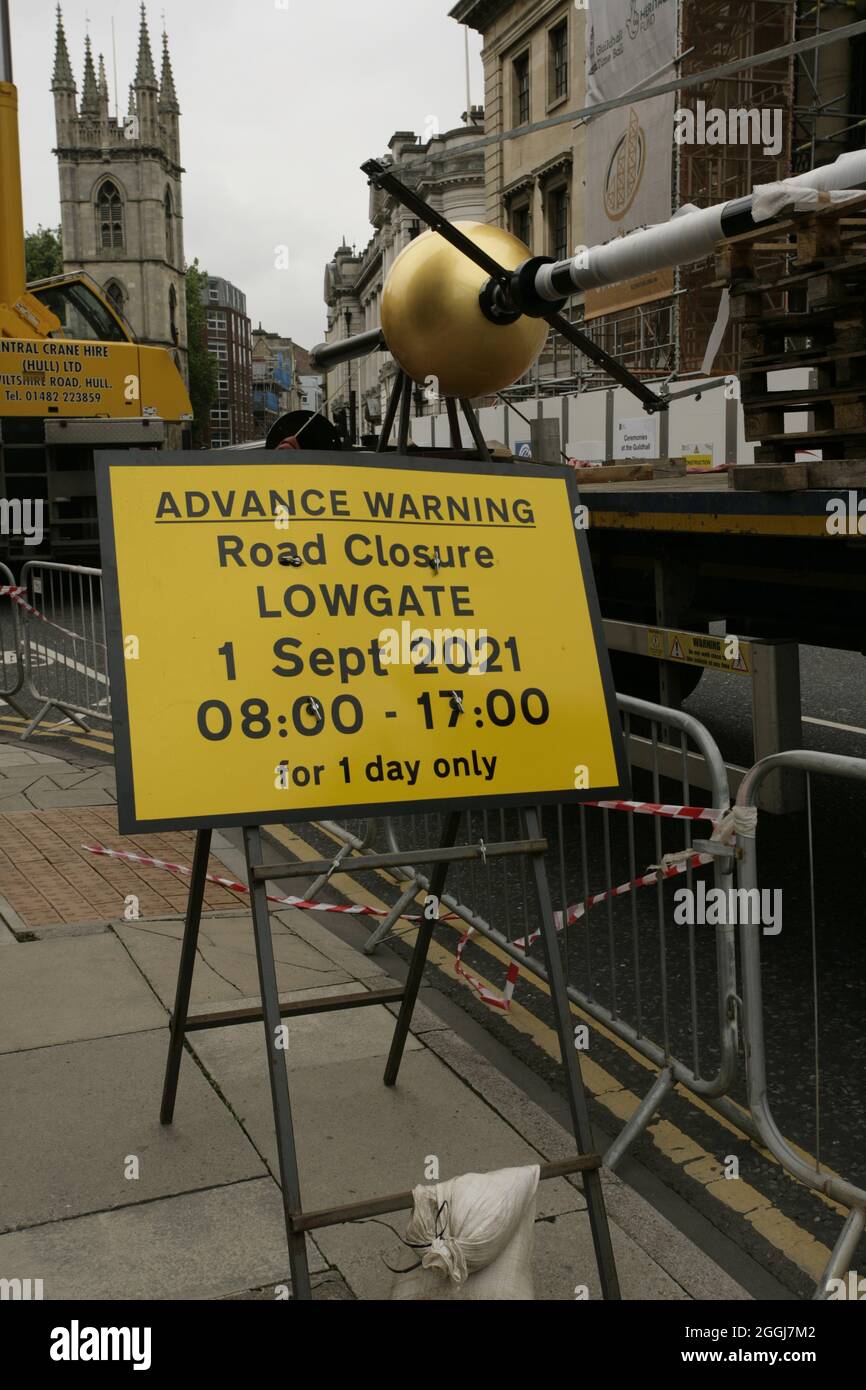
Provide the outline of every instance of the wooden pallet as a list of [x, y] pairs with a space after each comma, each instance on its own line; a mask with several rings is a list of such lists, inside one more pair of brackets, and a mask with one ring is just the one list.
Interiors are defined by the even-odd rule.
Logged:
[[738, 465], [728, 470], [729, 487], [735, 490], [766, 491], [785, 491], [810, 489], [849, 489], [866, 488], [866, 459], [842, 459], [762, 465]]
[[[843, 486], [846, 470], [852, 471], [866, 459], [866, 217], [865, 194], [841, 206], [827, 202], [807, 214], [794, 214], [772, 228], [774, 243], [767, 243], [767, 230], [748, 233], [719, 249], [716, 259], [717, 282], [726, 284], [731, 295], [731, 320], [740, 326], [740, 375], [746, 439], [758, 443], [752, 483], [743, 480], [740, 468], [731, 471], [731, 487], [764, 486], [773, 490], [820, 485], [809, 481], [814, 464], [797, 464], [795, 453], [811, 449], [828, 457], [834, 481], [823, 486]], [[773, 390], [769, 374], [793, 367], [807, 367], [811, 373], [810, 385], [799, 390]], [[786, 251], [787, 264], [766, 267], [764, 254], [771, 246]], [[785, 431], [786, 415], [796, 411], [807, 415], [804, 427], [795, 433]], [[757, 465], [778, 465], [780, 473]]]
[[668, 478], [685, 475], [687, 470], [685, 458], [675, 459], [645, 459], [630, 461], [626, 460], [614, 464], [576, 468], [575, 473], [578, 485], [581, 489], [588, 485], [595, 485], [612, 482], [651, 480], [655, 478]]

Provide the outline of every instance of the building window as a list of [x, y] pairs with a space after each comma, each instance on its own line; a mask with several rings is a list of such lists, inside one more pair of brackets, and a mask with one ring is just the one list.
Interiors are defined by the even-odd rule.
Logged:
[[510, 213], [510, 227], [513, 235], [517, 237], [526, 247], [531, 249], [531, 219], [530, 206], [528, 202], [512, 207]]
[[549, 30], [549, 99], [552, 103], [568, 95], [568, 25], [566, 20]]
[[168, 298], [170, 335], [172, 340], [176, 345], [179, 340], [179, 334], [176, 321], [177, 305], [177, 295], [174, 285], [170, 285]]
[[225, 313], [217, 311], [210, 310], [207, 315], [207, 323], [208, 331], [218, 333], [225, 334], [226, 328], [226, 318]]
[[548, 194], [548, 232], [549, 254], [557, 260], [565, 260], [569, 254], [569, 196], [567, 186], [561, 186]]
[[530, 86], [529, 55], [528, 51], [513, 61], [514, 124], [518, 126], [529, 122], [530, 116]]
[[217, 302], [219, 298], [219, 291], [217, 286], [211, 285], [209, 288], [209, 300], [212, 302]]
[[118, 188], [112, 180], [107, 180], [101, 185], [96, 199], [97, 233], [99, 249], [122, 249], [124, 245], [123, 204]]
[[106, 296], [112, 306], [122, 315], [124, 311], [125, 296], [122, 288], [118, 282], [114, 281], [110, 281], [105, 287]]
[[228, 362], [228, 357], [226, 345], [221, 343], [213, 344], [208, 343], [208, 351], [211, 356], [215, 357], [218, 362]]
[[170, 190], [166, 188], [164, 200], [165, 234], [165, 252], [167, 263], [172, 264], [174, 260], [173, 217], [173, 210]]

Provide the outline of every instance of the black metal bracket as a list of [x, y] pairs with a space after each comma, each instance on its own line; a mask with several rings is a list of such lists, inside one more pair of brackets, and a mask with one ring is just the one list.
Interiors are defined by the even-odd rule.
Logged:
[[543, 306], [529, 285], [530, 273], [550, 258], [532, 258], [514, 271], [505, 269], [404, 183], [386, 166], [373, 158], [360, 166], [372, 185], [387, 192], [490, 276], [490, 282], [482, 288], [480, 299], [482, 310], [490, 321], [502, 325], [513, 323], [520, 314], [540, 317], [638, 399], [649, 414], [669, 410], [669, 402], [660, 396], [561, 314], [566, 301], [562, 300]]

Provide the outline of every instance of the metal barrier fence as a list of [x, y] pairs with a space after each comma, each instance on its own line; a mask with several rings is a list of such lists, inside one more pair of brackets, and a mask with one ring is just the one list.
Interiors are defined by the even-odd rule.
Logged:
[[[820, 1160], [821, 1078], [818, 1041], [819, 997], [811, 775], [821, 774], [866, 783], [866, 760], [799, 749], [761, 759], [744, 777], [730, 812], [726, 767], [711, 734], [689, 714], [622, 695], [618, 699], [635, 795], [643, 791], [647, 802], [538, 808], [548, 845], [548, 873], [562, 925], [561, 944], [570, 998], [583, 1012], [658, 1067], [658, 1075], [605, 1154], [605, 1165], [614, 1168], [678, 1083], [687, 1087], [770, 1152], [789, 1175], [849, 1210], [814, 1297], [828, 1298], [831, 1281], [847, 1272], [866, 1227], [866, 1189], [840, 1176]], [[758, 796], [768, 777], [781, 772], [806, 776], [808, 886], [812, 933], [810, 1016], [815, 1026], [814, 1158], [785, 1136], [771, 1104], [760, 924], [729, 913], [709, 932], [697, 915], [676, 920], [667, 883], [687, 889], [694, 904], [695, 869], [712, 863], [714, 887], [729, 895], [736, 861], [739, 894], [759, 892], [756, 833]], [[33, 560], [24, 566], [20, 583], [25, 602], [0, 606], [0, 697], [26, 719], [14, 696], [27, 692], [42, 704], [22, 738], [54, 707], [85, 728], [82, 715], [111, 718], [100, 570]], [[531, 975], [547, 981], [545, 966], [530, 951], [537, 925], [535, 900], [522, 859], [454, 865], [441, 905], [465, 924], [464, 946], [477, 932]], [[312, 899], [341, 866], [351, 870], [352, 853], [378, 848], [408, 852], [439, 843], [441, 830], [439, 814], [322, 823], [341, 843], [331, 868], [304, 891]], [[400, 895], [364, 946], [372, 953], [429, 886], [415, 869], [397, 868]], [[467, 811], [466, 839], [488, 843], [519, 837], [518, 811]], [[738, 1073], [738, 1018], [743, 1018], [747, 1112], [730, 1098]], [[680, 786], [681, 807], [660, 806], [662, 780], [669, 786], [673, 775]], [[9, 569], [0, 563], [0, 588], [19, 589]], [[696, 784], [710, 788], [710, 807], [695, 795]], [[737, 931], [743, 988], [737, 992]], [[786, 1012], [797, 1004], [786, 995]], [[736, 851], [727, 842], [734, 830]]]
[[34, 559], [23, 566], [20, 583], [25, 592], [26, 606], [19, 607], [24, 668], [28, 692], [41, 705], [21, 737], [26, 740], [50, 710], [57, 709], [82, 728], [88, 728], [82, 716], [110, 720], [110, 702], [107, 667], [107, 654], [102, 597], [102, 570]]
[[22, 708], [15, 698], [22, 688], [24, 677], [24, 669], [21, 653], [21, 632], [20, 609], [12, 597], [18, 587], [12, 573], [5, 564], [0, 563], [0, 593], [5, 601], [0, 604], [0, 698], [22, 717], [26, 717]]
[[[783, 1047], [789, 1073], [804, 1071], [813, 1085], [811, 1127], [815, 1152], [813, 1157], [785, 1137], [773, 1111], [768, 1070], [768, 1012], [764, 1003], [764, 981], [767, 965], [761, 952], [762, 927], [757, 923], [740, 922], [740, 941], [743, 987], [743, 1025], [748, 1106], [759, 1138], [787, 1172], [804, 1184], [850, 1210], [816, 1290], [815, 1299], [828, 1298], [831, 1280], [840, 1278], [852, 1265], [853, 1257], [866, 1227], [866, 1189], [841, 1177], [821, 1161], [826, 1104], [835, 1102], [834, 1125], [855, 1128], [862, 1123], [860, 1115], [851, 1113], [846, 1092], [863, 1050], [863, 1035], [852, 1037], [854, 1057], [846, 1053], [839, 1010], [839, 993], [835, 979], [824, 983], [824, 996], [830, 995], [831, 1015], [828, 1023], [821, 1016], [822, 947], [827, 946], [818, 933], [819, 904], [823, 899], [816, 886], [816, 865], [828, 860], [837, 872], [841, 846], [835, 842], [832, 856], [815, 853], [815, 827], [812, 814], [812, 776], [818, 774], [866, 783], [866, 760], [805, 750], [777, 753], [758, 762], [749, 772], [738, 790], [737, 805], [747, 813], [755, 807], [762, 783], [775, 771], [799, 772], [806, 775], [805, 865], [807, 870], [810, 940], [804, 943], [801, 931], [788, 944], [803, 962], [811, 961], [811, 991], [798, 994], [786, 990], [786, 1032]], [[759, 891], [756, 824], [745, 817], [737, 832], [739, 888], [748, 892]], [[822, 1081], [828, 1028], [834, 1043], [829, 1058], [836, 1074], [831, 1096], [826, 1098]], [[790, 831], [785, 834], [785, 864], [798, 862]], [[840, 973], [845, 980], [852, 972], [847, 961]], [[862, 984], [854, 971], [852, 982], [857, 994]], [[795, 1051], [798, 1034], [804, 1042], [801, 1055]], [[780, 1055], [779, 1038], [775, 1038], [774, 1056]], [[774, 941], [788, 940], [780, 934]]]
[[[583, 1011], [660, 1068], [659, 1075], [606, 1154], [605, 1163], [612, 1168], [651, 1120], [665, 1096], [680, 1082], [725, 1109], [724, 1100], [737, 1073], [735, 928], [723, 922], [709, 935], [695, 925], [673, 926], [667, 877], [691, 891], [699, 862], [713, 863], [714, 886], [726, 890], [732, 886], [732, 851], [709, 835], [729, 807], [727, 779], [720, 751], [705, 728], [689, 715], [626, 696], [618, 697], [635, 786], [642, 780], [647, 802], [659, 803], [662, 772], [677, 757], [682, 807], [692, 807], [696, 758], [713, 791], [705, 820], [658, 814], [600, 808], [560, 806], [539, 808], [549, 847], [548, 872], [562, 923], [580, 921], [580, 935], [565, 927], [560, 935], [570, 997]], [[536, 907], [524, 865], [502, 862], [480, 866], [453, 866], [442, 905], [532, 974], [546, 981], [545, 965], [531, 953]], [[409, 851], [439, 842], [439, 816], [430, 814], [386, 820], [387, 849]], [[468, 812], [467, 839], [488, 843], [518, 837], [517, 812]], [[367, 942], [368, 953], [375, 949], [428, 884], [424, 876], [406, 868], [395, 873], [402, 887], [398, 901]], [[372, 822], [326, 826], [343, 840], [338, 862], [372, 841]], [[646, 866], [665, 864], [665, 875], [646, 873]], [[727, 1113], [742, 1125], [741, 1111], [733, 1105]], [[309, 890], [314, 896], [322, 879]]]

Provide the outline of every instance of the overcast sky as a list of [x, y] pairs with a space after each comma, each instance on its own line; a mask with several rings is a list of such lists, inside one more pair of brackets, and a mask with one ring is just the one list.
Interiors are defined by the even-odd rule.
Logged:
[[[452, 0], [164, 0], [147, 6], [152, 48], [159, 72], [163, 5], [180, 108], [186, 258], [234, 282], [246, 295], [250, 318], [309, 347], [324, 337], [325, 315], [322, 294], [324, 268], [343, 236], [360, 249], [370, 237], [367, 184], [359, 166], [365, 159], [383, 153], [395, 129], [423, 132], [430, 117], [443, 131], [459, 124], [465, 105], [464, 29], [447, 16]], [[25, 220], [27, 230], [60, 222], [51, 77], [54, 51], [55, 0], [11, 0], [14, 77], [19, 90]], [[87, 15], [94, 53], [104, 52], [114, 113], [112, 17], [116, 39], [118, 92], [123, 115], [138, 53], [139, 0], [64, 0], [61, 9], [80, 97]], [[470, 32], [472, 101], [484, 99], [479, 35]], [[275, 247], [289, 246], [289, 269], [275, 270]]]

